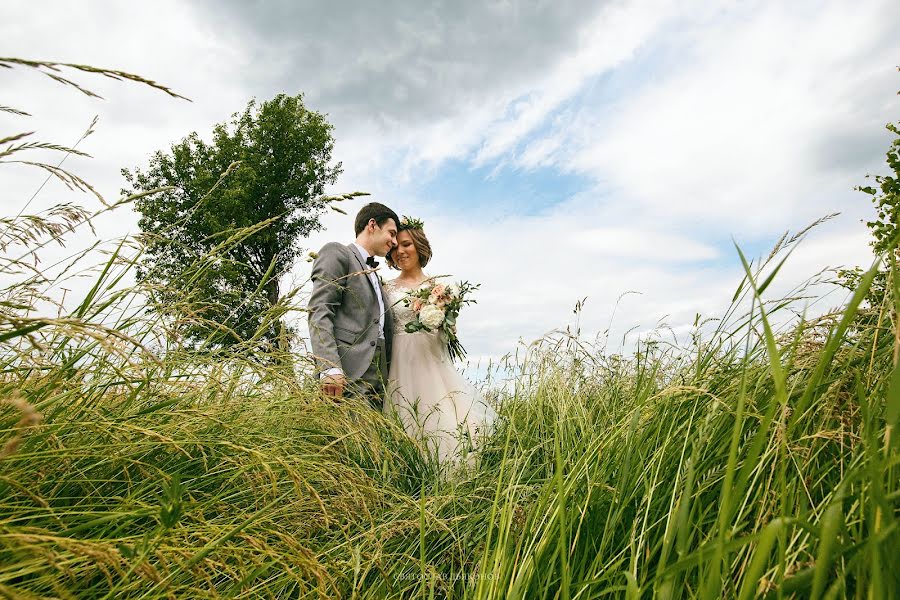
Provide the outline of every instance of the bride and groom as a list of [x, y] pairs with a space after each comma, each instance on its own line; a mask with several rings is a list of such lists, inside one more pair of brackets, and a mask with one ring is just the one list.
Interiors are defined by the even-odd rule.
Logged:
[[[434, 282], [423, 270], [432, 257], [431, 247], [420, 221], [399, 219], [394, 211], [380, 203], [369, 203], [361, 209], [355, 219], [356, 241], [350, 244], [328, 243], [319, 251], [312, 268], [313, 289], [308, 306], [310, 338], [323, 393], [334, 398], [359, 394], [367, 398], [373, 409], [398, 415], [407, 433], [426, 442], [430, 450], [443, 460], [452, 458], [460, 452], [460, 442], [471, 442], [492, 416], [492, 412], [476, 389], [457, 372], [449, 356], [446, 340], [439, 331], [406, 332], [406, 325], [416, 316], [404, 300], [409, 292]], [[384, 257], [389, 267], [401, 271], [398, 277], [385, 283], [378, 275], [380, 264], [375, 257]]]

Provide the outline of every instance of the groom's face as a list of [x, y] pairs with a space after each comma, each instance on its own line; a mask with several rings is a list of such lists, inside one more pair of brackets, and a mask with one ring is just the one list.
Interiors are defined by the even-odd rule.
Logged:
[[373, 230], [373, 245], [376, 256], [385, 257], [396, 245], [398, 227], [393, 219], [388, 219], [380, 228], [374, 220], [369, 222]]

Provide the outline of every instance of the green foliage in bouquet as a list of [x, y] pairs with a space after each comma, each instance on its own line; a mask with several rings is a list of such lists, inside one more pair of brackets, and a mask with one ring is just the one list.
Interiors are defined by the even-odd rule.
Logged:
[[448, 350], [450, 357], [454, 361], [466, 357], [466, 352], [457, 335], [457, 322], [460, 310], [464, 305], [477, 303], [467, 296], [479, 288], [481, 284], [472, 284], [467, 281], [462, 281], [454, 284], [433, 283], [410, 291], [403, 302], [415, 312], [416, 317], [405, 326], [406, 333], [414, 333], [420, 331], [441, 331], [448, 341]]

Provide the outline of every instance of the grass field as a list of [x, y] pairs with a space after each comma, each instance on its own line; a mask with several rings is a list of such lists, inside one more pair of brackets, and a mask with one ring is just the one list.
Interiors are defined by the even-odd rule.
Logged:
[[[0, 596], [11, 598], [809, 598], [900, 598], [900, 463], [896, 428], [900, 411], [900, 281], [893, 266], [875, 265], [843, 307], [813, 319], [785, 318], [803, 302], [770, 298], [768, 289], [793, 241], [762, 263], [749, 264], [728, 312], [699, 326], [689, 344], [677, 345], [650, 337], [625, 357], [565, 331], [520, 349], [506, 384], [490, 392], [500, 416], [469, 462], [450, 471], [436, 464], [398, 426], [356, 401], [334, 404], [320, 398], [300, 356], [261, 350], [254, 342], [225, 351], [195, 352], [178, 339], [171, 316], [144, 310], [152, 290], [127, 284], [140, 257], [128, 243], [116, 246], [99, 266], [85, 271], [77, 259], [50, 277], [33, 268], [33, 252], [84, 223], [88, 213], [66, 205], [42, 216], [3, 219], [0, 223], [0, 273], [9, 284], [0, 296]], [[44, 316], [65, 280], [88, 274], [91, 291]], [[301, 294], [286, 294], [272, 318], [303, 304]], [[864, 300], [874, 280], [883, 289], [875, 303]]]
[[496, 397], [500, 418], [467, 467], [443, 471], [397, 426], [356, 401], [338, 405], [320, 399], [311, 380], [293, 375], [298, 366], [241, 348], [209, 356], [190, 352], [162, 335], [163, 320], [141, 309], [134, 290], [117, 285], [134, 265], [122, 252], [97, 269], [95, 287], [76, 309], [53, 320], [28, 316], [39, 286], [8, 287], [0, 324], [2, 383], [0, 394], [0, 593], [8, 597], [285, 597], [568, 598], [897, 597], [900, 487], [896, 432], [898, 405], [896, 294], [873, 308], [860, 303], [875, 271], [870, 271], [846, 307], [824, 316], [771, 331], [770, 315], [786, 311], [786, 303], [759, 302], [757, 292], [777, 270], [774, 259], [760, 272], [750, 265], [730, 311], [685, 347], [651, 342], [622, 358], [562, 332], [528, 347], [513, 368], [514, 383]]

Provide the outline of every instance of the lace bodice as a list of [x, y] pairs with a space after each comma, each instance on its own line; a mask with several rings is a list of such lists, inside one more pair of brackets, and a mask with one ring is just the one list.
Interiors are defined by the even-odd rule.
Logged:
[[410, 288], [399, 286], [392, 280], [384, 283], [384, 289], [387, 295], [387, 304], [393, 315], [394, 335], [408, 335], [405, 330], [405, 325], [414, 319], [414, 312], [404, 301]]

